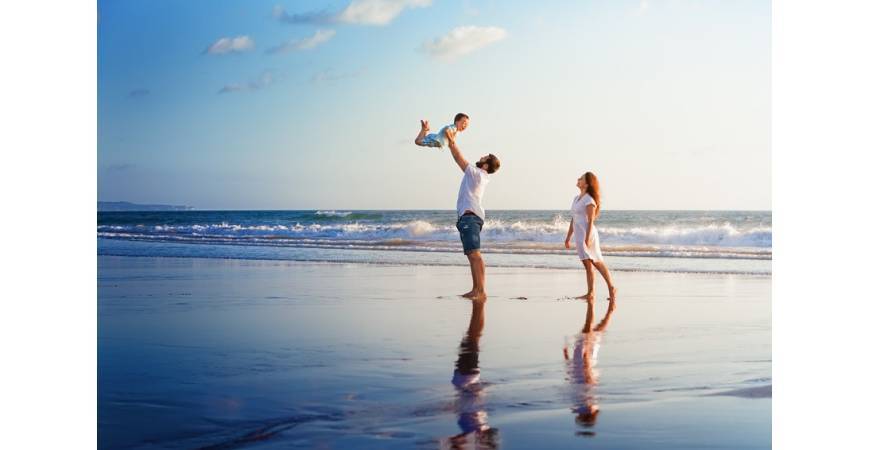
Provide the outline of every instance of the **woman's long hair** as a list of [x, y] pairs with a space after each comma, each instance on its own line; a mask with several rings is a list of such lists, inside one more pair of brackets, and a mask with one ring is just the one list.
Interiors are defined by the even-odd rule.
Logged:
[[586, 193], [595, 200], [596, 205], [595, 214], [596, 219], [599, 217], [601, 209], [600, 191], [599, 184], [597, 177], [591, 172], [587, 172], [583, 174], [583, 176], [586, 183]]

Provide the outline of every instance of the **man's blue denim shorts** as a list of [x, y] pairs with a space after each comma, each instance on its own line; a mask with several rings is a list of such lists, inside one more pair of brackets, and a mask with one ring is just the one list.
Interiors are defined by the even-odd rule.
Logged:
[[456, 226], [460, 234], [464, 252], [466, 255], [472, 252], [480, 250], [480, 232], [483, 228], [484, 222], [481, 218], [473, 214], [467, 214], [460, 217], [457, 222]]

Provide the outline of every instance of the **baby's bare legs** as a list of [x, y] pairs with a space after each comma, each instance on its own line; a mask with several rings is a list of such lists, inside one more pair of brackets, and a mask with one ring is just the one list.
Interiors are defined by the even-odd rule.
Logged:
[[415, 140], [415, 144], [419, 146], [423, 146], [423, 140], [429, 130], [429, 125], [427, 120], [421, 120], [421, 129], [416, 139]]

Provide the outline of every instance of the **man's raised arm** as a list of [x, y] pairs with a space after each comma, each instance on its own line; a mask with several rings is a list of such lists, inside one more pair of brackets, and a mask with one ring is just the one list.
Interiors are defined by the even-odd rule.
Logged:
[[448, 141], [448, 145], [450, 149], [452, 155], [455, 161], [458, 165], [460, 169], [464, 173], [468, 165], [467, 161], [462, 154], [455, 142], [453, 133], [448, 130], [446, 134]]

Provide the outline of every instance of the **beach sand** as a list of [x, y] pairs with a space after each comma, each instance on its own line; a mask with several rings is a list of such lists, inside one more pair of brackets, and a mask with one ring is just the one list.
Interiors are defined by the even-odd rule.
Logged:
[[[478, 304], [455, 296], [471, 288], [467, 267], [412, 266], [205, 259], [99, 256], [98, 261], [98, 427], [100, 448], [550, 448], [771, 448], [771, 313], [769, 276], [614, 272], [621, 293], [605, 329], [594, 338], [580, 334], [588, 315], [587, 303], [572, 298], [585, 293], [583, 270], [499, 268], [487, 270], [489, 300]], [[600, 284], [591, 322], [598, 325], [609, 310], [606, 287]], [[589, 356], [573, 351], [579, 336], [591, 343]], [[594, 423], [577, 418], [598, 409]]]

